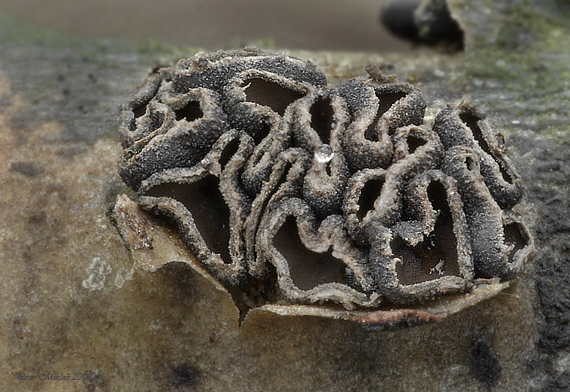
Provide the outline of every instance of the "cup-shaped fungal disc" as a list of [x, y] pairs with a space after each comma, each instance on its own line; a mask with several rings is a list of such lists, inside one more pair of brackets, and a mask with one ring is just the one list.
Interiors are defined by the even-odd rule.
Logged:
[[[119, 122], [124, 152], [120, 162], [120, 176], [139, 195], [138, 204], [143, 210], [174, 223], [186, 248], [195, 256], [195, 262], [226, 287], [242, 307], [263, 309], [279, 314], [310, 314], [356, 321], [368, 326], [409, 326], [437, 320], [492, 295], [505, 287], [534, 252], [533, 238], [514, 208], [522, 197], [522, 182], [505, 151], [503, 138], [479, 110], [465, 104], [444, 108], [431, 126], [423, 121], [426, 104], [419, 89], [369, 67], [370, 78], [352, 78], [336, 88], [327, 87], [325, 75], [313, 64], [293, 57], [255, 50], [200, 53], [154, 73], [124, 106]], [[137, 238], [134, 224], [124, 216], [136, 216], [123, 197], [117, 220], [134, 252], [144, 251], [145, 238]]]

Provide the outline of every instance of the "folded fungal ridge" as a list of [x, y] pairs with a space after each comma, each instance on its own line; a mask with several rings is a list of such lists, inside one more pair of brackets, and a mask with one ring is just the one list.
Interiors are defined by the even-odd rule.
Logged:
[[430, 300], [442, 294], [468, 292], [479, 279], [513, 279], [533, 250], [532, 237], [513, 208], [522, 197], [521, 179], [504, 151], [503, 140], [481, 112], [465, 104], [450, 106], [440, 112], [432, 125], [423, 121], [426, 105], [421, 93], [413, 86], [371, 71], [369, 78], [354, 78], [334, 89], [327, 86], [325, 75], [313, 64], [293, 57], [254, 50], [201, 53], [152, 74], [123, 108], [119, 124], [124, 152], [120, 162], [120, 175], [127, 185], [138, 192], [140, 208], [173, 221], [186, 244], [210, 273], [227, 286], [246, 287], [251, 280], [273, 283], [279, 301], [287, 303], [336, 303], [348, 308], [377, 308], [384, 303], [405, 306]]

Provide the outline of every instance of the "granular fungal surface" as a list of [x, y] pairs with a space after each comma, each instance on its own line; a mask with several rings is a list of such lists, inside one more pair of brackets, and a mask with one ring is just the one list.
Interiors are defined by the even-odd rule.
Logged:
[[173, 222], [186, 245], [208, 272], [251, 308], [265, 304], [314, 304], [349, 309], [406, 308], [451, 294], [469, 293], [476, 284], [512, 280], [534, 250], [533, 239], [514, 209], [524, 193], [520, 178], [504, 151], [504, 139], [479, 110], [467, 104], [451, 105], [441, 111], [431, 123], [424, 121], [425, 102], [419, 89], [369, 67], [369, 77], [349, 79], [335, 88], [328, 87], [324, 73], [311, 63], [287, 56], [255, 50], [204, 52], [152, 74], [123, 108], [120, 127], [124, 151], [120, 164], [120, 176], [138, 195], [139, 208]]

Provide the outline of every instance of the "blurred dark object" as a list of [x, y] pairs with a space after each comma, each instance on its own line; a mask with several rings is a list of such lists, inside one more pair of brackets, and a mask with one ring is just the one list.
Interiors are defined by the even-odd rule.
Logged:
[[392, 33], [397, 36], [414, 42], [419, 44], [434, 45], [443, 45], [448, 48], [456, 50], [463, 50], [463, 32], [458, 24], [452, 17], [445, 0], [391, 0], [382, 8], [380, 19], [383, 25]]

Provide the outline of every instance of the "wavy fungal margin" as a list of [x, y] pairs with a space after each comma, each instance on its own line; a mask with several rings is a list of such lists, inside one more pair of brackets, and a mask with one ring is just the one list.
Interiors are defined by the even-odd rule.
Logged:
[[120, 177], [139, 195], [138, 207], [173, 223], [186, 246], [210, 275], [232, 292], [248, 298], [246, 307], [308, 305], [336, 309], [348, 318], [363, 320], [399, 320], [377, 314], [387, 308], [407, 309], [453, 295], [471, 297], [482, 282], [506, 282], [513, 279], [534, 250], [533, 238], [514, 209], [524, 193], [521, 181], [490, 122], [476, 108], [463, 104], [443, 108], [431, 125], [424, 122], [425, 102], [419, 89], [390, 77], [352, 78], [336, 88], [328, 88], [325, 75], [314, 64], [291, 57], [251, 49], [198, 54], [150, 76], [121, 111], [120, 129], [124, 151], [120, 163]]

